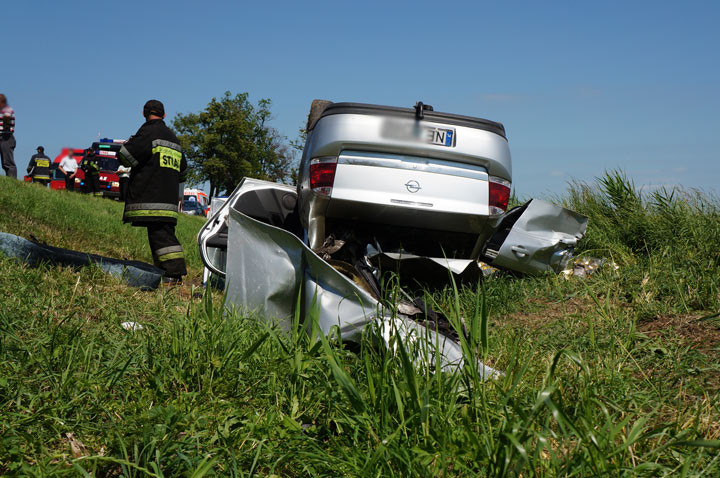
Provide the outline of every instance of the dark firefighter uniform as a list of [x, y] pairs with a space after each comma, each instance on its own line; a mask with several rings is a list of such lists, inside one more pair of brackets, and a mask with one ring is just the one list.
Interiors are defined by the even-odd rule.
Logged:
[[87, 193], [96, 196], [102, 196], [102, 192], [100, 191], [99, 178], [99, 165], [96, 157], [92, 151], [88, 151], [83, 159], [80, 167], [85, 175], [85, 189]]
[[187, 273], [182, 247], [175, 235], [181, 184], [185, 181], [187, 166], [186, 160], [176, 136], [166, 125], [162, 119], [154, 119], [145, 122], [136, 133], [122, 147], [118, 155], [120, 162], [131, 169], [123, 218], [123, 222], [128, 222], [135, 226], [147, 227], [149, 242], [155, 265], [164, 270], [167, 278], [179, 279]]
[[47, 186], [51, 179], [51, 159], [45, 155], [38, 147], [38, 153], [32, 156], [27, 169], [28, 173], [32, 178], [33, 182], [37, 182], [43, 185]]

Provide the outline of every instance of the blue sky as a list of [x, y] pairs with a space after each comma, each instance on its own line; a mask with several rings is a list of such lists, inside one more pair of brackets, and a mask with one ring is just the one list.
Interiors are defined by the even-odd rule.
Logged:
[[26, 1], [1, 3], [3, 50], [0, 60], [0, 88], [17, 112], [16, 161], [23, 171], [36, 146], [42, 144], [53, 158], [63, 146], [86, 147], [99, 135], [123, 139], [134, 133], [142, 122], [140, 111], [145, 100], [156, 97], [165, 103], [168, 116], [201, 110], [213, 96], [248, 91], [252, 100], [271, 98], [274, 128], [294, 139], [314, 98], [406, 106], [421, 100], [438, 110], [487, 118], [505, 123], [513, 158], [513, 184], [520, 196], [555, 194], [564, 190], [570, 178], [589, 181], [611, 168], [622, 168], [637, 184], [649, 188], [679, 184], [716, 192], [720, 171], [720, 2], [344, 2], [98, 1]]

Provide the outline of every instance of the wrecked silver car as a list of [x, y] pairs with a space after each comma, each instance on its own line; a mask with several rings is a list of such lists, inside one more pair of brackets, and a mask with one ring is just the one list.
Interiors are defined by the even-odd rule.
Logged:
[[[475, 172], [469, 175], [449, 174], [449, 159], [441, 164], [428, 156], [399, 155], [401, 149], [415, 143], [415, 154], [432, 145], [431, 132], [413, 139], [393, 137], [387, 153], [363, 151], [381, 135], [363, 143], [361, 132], [354, 131], [353, 124], [369, 127], [363, 116], [382, 116], [376, 111], [362, 113], [364, 107], [342, 105], [333, 114], [331, 105], [317, 113], [304, 155], [300, 186], [296, 187], [246, 178], [204, 225], [198, 236], [201, 257], [208, 270], [224, 284], [228, 306], [257, 313], [288, 328], [299, 306], [302, 317], [315, 316], [321, 333], [329, 334], [336, 326], [345, 340], [353, 341], [372, 323], [389, 347], [391, 336], [398, 334], [411, 341], [420, 340], [440, 356], [444, 367], [462, 363], [456, 330], [412, 294], [391, 303], [383, 289], [382, 275], [389, 270], [422, 286], [451, 277], [455, 283], [480, 281], [488, 265], [522, 273], [560, 272], [569, 264], [575, 247], [586, 231], [587, 217], [537, 198], [506, 212], [507, 196], [499, 204], [493, 203], [492, 184], [502, 184], [509, 196], [510, 158], [504, 133], [477, 128], [486, 137], [465, 150], [466, 166]], [[356, 178], [388, 177], [396, 179], [413, 170], [426, 182], [466, 179], [480, 192], [473, 197], [477, 215], [459, 214], [452, 209], [453, 200], [442, 204], [443, 211], [418, 212], [420, 206], [393, 202], [394, 196], [380, 194], [375, 206], [363, 201], [362, 184], [349, 185]], [[419, 103], [413, 118], [407, 118], [407, 111], [389, 110], [391, 120], [406, 119], [425, 131], [429, 125], [422, 120], [430, 112]], [[470, 133], [456, 124], [448, 144], [460, 144], [459, 132]], [[369, 196], [391, 183], [368, 183]], [[344, 193], [335, 195], [337, 184], [348, 185]], [[397, 201], [417, 193], [407, 188]], [[343, 170], [350, 176], [336, 183]], [[334, 164], [328, 170], [313, 165]], [[331, 168], [334, 172], [331, 182], [326, 174]], [[427, 148], [440, 157], [450, 157]], [[489, 376], [497, 372], [487, 369]]]
[[[482, 274], [479, 262], [473, 260], [434, 258], [379, 251], [372, 244], [360, 249], [357, 243], [348, 245], [342, 241], [329, 240], [315, 252], [302, 240], [303, 232], [297, 216], [295, 187], [251, 179], [244, 179], [235, 191], [203, 227], [198, 235], [201, 257], [207, 268], [224, 282], [226, 305], [277, 323], [284, 328], [289, 328], [297, 310], [303, 317], [316, 316], [320, 333], [329, 334], [336, 326], [345, 341], [357, 341], [369, 324], [389, 348], [396, 335], [409, 343], [418, 343], [427, 349], [429, 357], [437, 355], [444, 369], [463, 365], [463, 355], [455, 332], [422, 303], [412, 299], [390, 304], [380, 287], [379, 273], [384, 268], [422, 277], [447, 277], [450, 273], [457, 283], [465, 279], [478, 280]], [[535, 208], [531, 203], [517, 210], [517, 217], [496, 234], [506, 238], [490, 244], [504, 252], [503, 245], [508, 238], [525, 238], [521, 245], [513, 239], [510, 255], [504, 263], [528, 270], [552, 270], [553, 266], [547, 261], [557, 257], [569, 259], [573, 241], [581, 237], [586, 224], [582, 217], [563, 208], [542, 202]], [[515, 264], [511, 259], [518, 256], [512, 246], [523, 245], [527, 253]], [[557, 232], [548, 229], [557, 220], [565, 221], [564, 231]], [[497, 376], [498, 372], [481, 364], [485, 378]], [[533, 229], [533, 218], [538, 219], [540, 227]], [[309, 334], [313, 324], [305, 323]], [[498, 253], [495, 260], [506, 257]], [[341, 250], [343, 260], [337, 259]], [[494, 249], [485, 248], [485, 254]]]
[[[443, 369], [448, 370], [463, 365], [463, 355], [460, 345], [447, 334], [443, 335], [413, 319], [410, 314], [421, 311], [409, 304], [395, 307], [381, 302], [368, 284], [373, 283], [351, 266], [341, 266], [319, 256], [302, 241], [295, 206], [295, 187], [245, 178], [219, 211], [204, 225], [198, 237], [202, 259], [211, 272], [225, 279], [226, 306], [250, 313], [289, 329], [298, 307], [301, 317], [315, 316], [317, 321], [304, 323], [309, 334], [315, 322], [321, 333], [330, 334], [336, 328], [345, 341], [358, 341], [370, 324], [378, 338], [391, 348], [395, 337], [401, 337], [406, 345], [416, 344], [425, 351], [425, 360], [433, 364], [436, 356]], [[500, 372], [481, 364], [481, 375], [486, 378], [496, 377]], [[226, 256], [217, 251], [226, 251]]]

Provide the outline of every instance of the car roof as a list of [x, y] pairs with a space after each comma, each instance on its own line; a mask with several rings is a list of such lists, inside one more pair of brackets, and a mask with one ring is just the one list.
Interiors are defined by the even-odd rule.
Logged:
[[[327, 106], [319, 118], [335, 114], [358, 114], [407, 117], [415, 118], [417, 111], [413, 108], [408, 108], [368, 104], [363, 103], [342, 102], [338, 103], [333, 103]], [[505, 129], [502, 123], [481, 118], [427, 110], [423, 111], [424, 120], [460, 126], [464, 126], [483, 130], [495, 133], [507, 139]], [[310, 129], [315, 128], [313, 123]]]

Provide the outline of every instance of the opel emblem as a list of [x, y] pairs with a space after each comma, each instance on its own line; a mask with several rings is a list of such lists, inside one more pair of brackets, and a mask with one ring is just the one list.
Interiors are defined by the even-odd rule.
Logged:
[[406, 189], [411, 193], [415, 193], [419, 191], [421, 187], [418, 182], [414, 180], [409, 180], [405, 185]]

